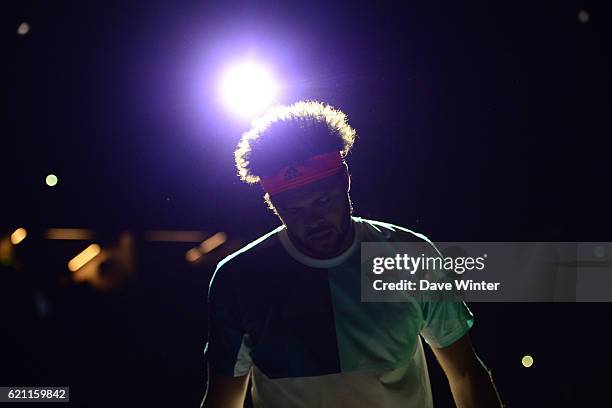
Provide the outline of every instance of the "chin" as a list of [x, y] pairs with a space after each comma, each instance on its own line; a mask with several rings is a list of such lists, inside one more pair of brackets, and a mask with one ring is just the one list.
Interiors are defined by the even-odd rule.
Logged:
[[310, 247], [312, 251], [323, 256], [328, 256], [326, 255], [332, 256], [337, 255], [339, 248], [339, 244], [335, 241], [330, 242], [330, 243], [318, 241], [317, 244]]

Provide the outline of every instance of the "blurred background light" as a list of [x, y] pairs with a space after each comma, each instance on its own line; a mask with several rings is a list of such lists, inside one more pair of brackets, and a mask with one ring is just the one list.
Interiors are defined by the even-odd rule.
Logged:
[[16, 245], [23, 241], [23, 239], [25, 239], [27, 235], [27, 231], [23, 228], [18, 228], [11, 234], [10, 239], [10, 240], [13, 245]]
[[68, 265], [68, 269], [73, 272], [78, 270], [97, 256], [101, 251], [101, 247], [97, 244], [91, 244], [87, 248], [77, 255], [71, 260], [69, 261]]
[[123, 231], [113, 243], [104, 244], [104, 249], [99, 247], [95, 247], [87, 252], [81, 261], [86, 263], [72, 274], [73, 281], [79, 283], [86, 283], [99, 291], [103, 292], [124, 286], [125, 282], [133, 276], [134, 268], [134, 237], [132, 232]]
[[580, 10], [578, 13], [577, 17], [579, 22], [584, 24], [585, 23], [589, 22], [590, 18], [590, 14], [585, 10]]
[[45, 238], [53, 240], [89, 240], [93, 239], [94, 235], [93, 231], [87, 229], [73, 228], [50, 228], [45, 231]]
[[193, 263], [199, 260], [202, 256], [202, 254], [198, 247], [194, 248], [193, 248], [186, 252], [185, 257], [188, 262]]
[[79, 283], [86, 282], [98, 289], [100, 278], [100, 266], [108, 260], [109, 256], [108, 252], [101, 249], [100, 252], [90, 258], [81, 266], [76, 270], [73, 271], [72, 277], [73, 281]]
[[55, 186], [58, 182], [58, 180], [57, 176], [53, 174], [48, 174], [45, 180], [47, 185], [51, 187]]
[[235, 64], [226, 69], [221, 79], [220, 86], [221, 97], [224, 104], [228, 110], [243, 118], [250, 118], [263, 112], [269, 108], [277, 99], [280, 88], [281, 87], [268, 68], [258, 62], [252, 61], [244, 61]]
[[17, 33], [20, 35], [26, 35], [30, 30], [30, 25], [26, 22], [22, 22], [18, 27]]
[[226, 234], [222, 232], [218, 232], [211, 237], [202, 242], [200, 246], [200, 250], [204, 253], [208, 253], [216, 248], [226, 242], [227, 238]]
[[13, 257], [13, 250], [14, 248], [10, 241], [10, 237], [4, 236], [0, 238], [0, 265], [10, 265], [12, 261]]
[[534, 361], [533, 357], [529, 355], [525, 355], [522, 359], [522, 365], [527, 368], [531, 367], [533, 365]]

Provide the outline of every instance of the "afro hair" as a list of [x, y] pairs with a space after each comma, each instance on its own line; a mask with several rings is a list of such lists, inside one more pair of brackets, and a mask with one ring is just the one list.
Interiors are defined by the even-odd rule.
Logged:
[[315, 155], [332, 151], [340, 151], [343, 158], [349, 153], [356, 138], [356, 131], [348, 124], [346, 114], [328, 105], [315, 101], [301, 101], [290, 105], [282, 105], [274, 107], [263, 116], [253, 121], [251, 129], [243, 134], [235, 152], [235, 161], [239, 177], [247, 183], [256, 183], [260, 180], [260, 176], [267, 176], [274, 173], [284, 166], [302, 164]]

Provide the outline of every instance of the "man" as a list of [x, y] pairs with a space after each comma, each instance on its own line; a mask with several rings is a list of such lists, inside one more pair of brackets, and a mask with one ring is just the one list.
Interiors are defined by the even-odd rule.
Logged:
[[426, 242], [433, 246], [425, 236], [391, 224], [354, 217], [349, 193], [351, 180], [344, 159], [350, 151], [356, 136], [342, 112], [317, 102], [300, 102], [293, 105], [274, 108], [243, 135], [235, 155], [239, 175], [244, 182], [261, 184], [269, 207], [278, 215], [282, 225], [220, 262], [213, 276], [209, 291], [209, 337], [206, 349], [208, 364], [208, 389], [202, 406], [230, 408], [243, 406], [250, 375], [252, 380], [252, 397], [255, 407], [433, 407], [425, 356], [419, 334], [431, 346], [449, 381], [455, 402], [460, 407], [497, 407], [501, 404], [489, 373], [473, 351], [467, 332], [473, 323], [473, 316], [463, 302], [422, 304], [406, 302], [360, 302], [360, 242]]

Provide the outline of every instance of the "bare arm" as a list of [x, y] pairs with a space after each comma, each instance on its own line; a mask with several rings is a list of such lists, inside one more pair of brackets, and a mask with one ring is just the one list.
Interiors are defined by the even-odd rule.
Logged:
[[203, 408], [242, 408], [245, 400], [250, 373], [239, 377], [233, 377], [219, 374], [214, 372], [209, 365], [208, 370], [208, 383], [206, 393], [200, 407]]
[[444, 371], [449, 382], [455, 403], [460, 408], [479, 408], [502, 407], [503, 405], [493, 382], [491, 375], [485, 366], [475, 353], [469, 336], [467, 334], [449, 346], [444, 348], [431, 348]]

